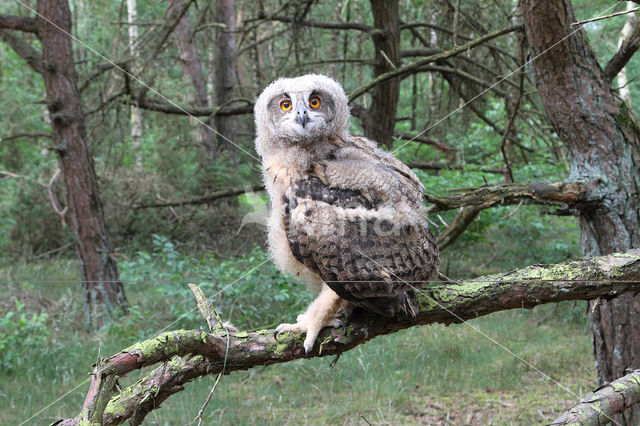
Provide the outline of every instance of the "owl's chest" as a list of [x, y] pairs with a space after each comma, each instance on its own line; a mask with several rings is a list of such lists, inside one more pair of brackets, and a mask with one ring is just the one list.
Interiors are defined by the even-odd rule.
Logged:
[[321, 284], [321, 279], [317, 274], [301, 263], [293, 256], [286, 230], [285, 222], [287, 206], [284, 200], [285, 193], [294, 183], [306, 174], [299, 169], [291, 167], [273, 165], [265, 168], [264, 178], [266, 188], [269, 194], [271, 202], [270, 214], [268, 221], [268, 243], [271, 256], [275, 264], [282, 272], [290, 274], [314, 287]]

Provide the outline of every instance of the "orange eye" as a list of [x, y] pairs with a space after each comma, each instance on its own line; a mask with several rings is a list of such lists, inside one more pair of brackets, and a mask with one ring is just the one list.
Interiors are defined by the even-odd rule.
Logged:
[[309, 102], [309, 106], [314, 109], [316, 109], [320, 107], [321, 103], [320, 98], [316, 96], [314, 96], [310, 98]]
[[285, 99], [280, 102], [280, 107], [282, 111], [288, 111], [291, 109], [292, 105], [291, 101], [289, 99]]

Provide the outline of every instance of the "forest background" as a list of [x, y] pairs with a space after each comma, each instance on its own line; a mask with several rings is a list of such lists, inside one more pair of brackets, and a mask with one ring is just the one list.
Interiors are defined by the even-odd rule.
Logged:
[[[17, 33], [0, 18], [0, 174], [0, 417], [12, 425], [28, 419], [39, 424], [75, 414], [82, 405], [90, 363], [166, 328], [199, 328], [202, 322], [186, 283], [196, 281], [207, 294], [216, 294], [214, 304], [221, 316], [243, 330], [268, 328], [293, 319], [312, 297], [302, 285], [282, 275], [266, 260], [264, 222], [267, 199], [261, 188], [260, 164], [255, 160], [252, 101], [274, 78], [320, 72], [339, 80], [352, 99], [351, 132], [373, 137], [414, 169], [434, 199], [485, 186], [562, 181], [571, 174], [571, 156], [550, 122], [537, 92], [522, 22], [521, 6], [515, 1], [354, 1], [132, 0], [117, 2], [72, 0], [68, 3], [73, 38], [73, 60], [87, 143], [93, 164], [112, 262], [126, 293], [126, 302], [103, 314], [87, 300], [87, 280], [82, 284], [70, 200], [54, 135], [50, 96], [37, 61], [24, 61], [45, 47], [30, 30]], [[306, 360], [224, 376], [203, 418], [209, 422], [241, 424], [358, 423], [529, 424], [549, 421], [576, 401], [575, 397], [466, 325], [417, 327], [378, 339], [344, 354], [334, 369], [326, 359]], [[581, 257], [580, 228], [571, 208], [521, 199], [509, 205], [494, 204], [489, 208], [443, 208], [430, 216], [442, 247], [442, 272], [458, 280], [538, 263], [555, 263]], [[525, 310], [509, 310], [471, 321], [473, 325], [580, 396], [597, 386], [586, 302], [564, 302]], [[584, 25], [588, 40], [603, 68], [638, 24], [633, 13]], [[213, 382], [203, 377], [148, 416], [148, 423], [187, 423], [195, 417]], [[634, 112], [638, 91], [638, 56], [634, 56], [613, 80], [614, 90]], [[634, 3], [573, 0], [577, 20], [625, 10]], [[488, 39], [453, 55], [424, 63], [379, 83], [380, 76], [483, 37]], [[37, 1], [2, 1], [0, 16], [34, 16]], [[55, 404], [50, 402], [78, 387]], [[126, 304], [127, 315], [115, 313]]]

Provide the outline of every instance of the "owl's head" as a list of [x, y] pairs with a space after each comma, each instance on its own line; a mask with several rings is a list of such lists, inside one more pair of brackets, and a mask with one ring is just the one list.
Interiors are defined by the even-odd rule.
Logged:
[[266, 87], [256, 102], [254, 109], [257, 137], [256, 146], [259, 154], [263, 155], [264, 151], [270, 147], [292, 145], [303, 146], [332, 137], [339, 137], [346, 138], [349, 114], [348, 99], [339, 83], [327, 76], [316, 74], [310, 74], [294, 78], [282, 78], [275, 81]]

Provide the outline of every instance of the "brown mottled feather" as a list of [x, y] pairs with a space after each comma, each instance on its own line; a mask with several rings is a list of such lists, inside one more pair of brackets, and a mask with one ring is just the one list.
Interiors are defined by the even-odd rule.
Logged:
[[[378, 194], [366, 193], [366, 188], [348, 189], [331, 184], [329, 175], [325, 175], [321, 164], [313, 169], [321, 172], [299, 178], [284, 195], [285, 211], [284, 224], [291, 250], [295, 258], [315, 272], [341, 297], [359, 306], [381, 315], [392, 316], [401, 311], [414, 315], [417, 309], [416, 298], [412, 288], [423, 288], [436, 277], [439, 264], [438, 252], [434, 239], [425, 222], [419, 223], [396, 224], [398, 228], [391, 232], [392, 223], [376, 218], [379, 210], [395, 200], [385, 199]], [[398, 190], [403, 202], [420, 209], [422, 201], [422, 185], [412, 171], [393, 157], [368, 145], [366, 139], [353, 138], [341, 144], [351, 145], [355, 151], [364, 152], [373, 160], [371, 165], [385, 169], [394, 188]]]

